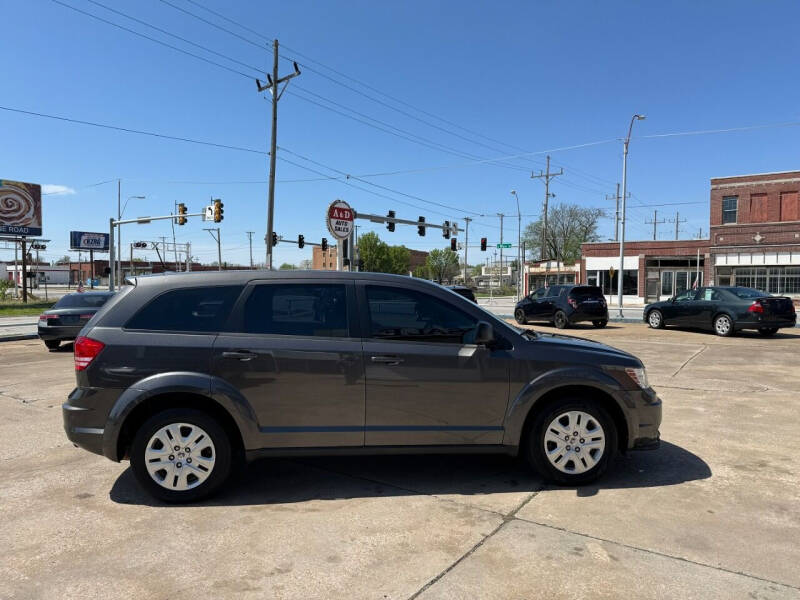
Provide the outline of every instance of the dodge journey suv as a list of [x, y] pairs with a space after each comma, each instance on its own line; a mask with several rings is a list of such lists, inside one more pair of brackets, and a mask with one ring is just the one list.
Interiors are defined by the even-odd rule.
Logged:
[[334, 453], [441, 452], [498, 452], [523, 456], [547, 479], [566, 485], [581, 485], [602, 475], [616, 451], [658, 447], [662, 403], [649, 386], [642, 363], [629, 354], [595, 342], [525, 330], [511, 326], [453, 291], [426, 281], [401, 276], [367, 273], [242, 271], [135, 277], [85, 325], [73, 347], [77, 384], [63, 407], [66, 434], [74, 444], [118, 462], [127, 458], [138, 481], [150, 494], [167, 501], [191, 501], [210, 494], [223, 484], [237, 461], [259, 457]]

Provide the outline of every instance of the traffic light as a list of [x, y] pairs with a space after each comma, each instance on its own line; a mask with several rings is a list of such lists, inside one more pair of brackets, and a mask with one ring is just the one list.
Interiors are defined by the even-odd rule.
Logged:
[[328, 242], [326, 238], [322, 238], [321, 243], [321, 249], [324, 253], [325, 252], [328, 250]]
[[457, 240], [456, 238], [452, 238], [450, 241], [450, 249], [455, 252], [457, 249]]
[[450, 222], [448, 221], [444, 221], [444, 225], [443, 227], [442, 234], [445, 239], [449, 239], [450, 237]]
[[298, 234], [298, 248], [302, 249], [303, 248], [305, 243], [304, 240], [304, 235], [300, 234], [299, 236]]
[[[390, 221], [391, 222], [388, 222], [386, 226], [388, 231], [390, 232], [394, 232], [395, 230], [395, 223]], [[395, 218], [395, 211], [391, 210], [390, 209], [387, 216], [392, 219]]]
[[277, 233], [273, 232], [272, 235], [272, 247], [274, 247], [277, 245], [278, 241], [278, 237]]
[[[179, 203], [177, 206], [178, 213], [177, 224], [179, 225], [183, 225], [187, 222], [187, 218], [185, 216], [187, 212], [187, 206], [183, 203]], [[220, 207], [220, 216], [222, 211]], [[221, 203], [220, 206], [221, 208]]]
[[487, 247], [487, 239], [488, 238], [485, 237], [481, 238], [480, 247], [481, 251], [486, 251]]
[[216, 224], [222, 221], [224, 217], [223, 212], [224, 203], [219, 199], [215, 199], [213, 203], [213, 219]]
[[147, 242], [142, 241], [138, 241], [133, 244], [135, 248], [147, 248]]
[[418, 235], [421, 236], [425, 236], [425, 225], [424, 227], [425, 217], [423, 216], [419, 216], [418, 221], [420, 223], [424, 223], [420, 225], [418, 225]]
[[358, 269], [359, 271], [363, 271], [364, 267], [364, 263], [363, 259], [359, 258], [357, 264]]

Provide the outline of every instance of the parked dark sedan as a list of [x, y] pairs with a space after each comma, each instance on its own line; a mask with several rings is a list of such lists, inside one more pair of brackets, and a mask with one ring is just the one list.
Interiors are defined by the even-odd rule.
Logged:
[[740, 287], [703, 287], [701, 288], [688, 290], [668, 300], [647, 305], [643, 314], [644, 321], [652, 328], [658, 329], [668, 325], [673, 325], [711, 329], [719, 336], [732, 336], [736, 330], [755, 329], [764, 336], [774, 335], [779, 328], [796, 326], [796, 313], [792, 300], [787, 297], [776, 297], [755, 289]]
[[577, 285], [557, 285], [540, 288], [517, 303], [514, 314], [516, 321], [521, 324], [538, 321], [552, 322], [557, 328], [563, 329], [574, 323], [591, 321], [594, 326], [599, 328], [606, 327], [608, 320], [607, 303], [600, 288], [595, 286]]
[[451, 285], [446, 287], [471, 301], [477, 303], [476, 297], [472, 289], [468, 287], [459, 285]]
[[48, 349], [54, 350], [58, 348], [61, 341], [74, 340], [82, 328], [113, 294], [112, 292], [86, 292], [68, 294], [64, 296], [50, 309], [46, 311], [39, 317], [38, 326], [38, 335], [44, 342]]

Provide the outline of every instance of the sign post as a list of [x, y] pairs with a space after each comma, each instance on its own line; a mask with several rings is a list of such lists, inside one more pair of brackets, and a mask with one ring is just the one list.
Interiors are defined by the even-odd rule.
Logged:
[[[348, 203], [342, 200], [337, 199], [329, 205], [326, 217], [326, 223], [328, 230], [339, 242], [337, 245], [337, 271], [343, 271], [344, 259], [349, 257], [351, 250], [355, 213]], [[348, 256], [344, 256], [347, 252]]]

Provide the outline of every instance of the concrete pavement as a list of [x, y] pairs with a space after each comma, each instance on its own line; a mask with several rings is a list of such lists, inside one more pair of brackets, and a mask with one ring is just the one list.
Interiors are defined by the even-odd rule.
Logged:
[[37, 316], [24, 316], [20, 317], [0, 317], [0, 342], [7, 341], [14, 341], [35, 338], [37, 335]]
[[197, 595], [236, 598], [800, 598], [800, 473], [794, 443], [800, 420], [796, 405], [799, 332], [789, 329], [768, 340], [748, 332], [729, 339], [698, 332], [647, 329], [643, 324], [611, 324], [604, 330], [578, 326], [567, 333], [600, 340], [638, 355], [647, 365], [651, 382], [664, 401], [663, 448], [619, 458], [599, 484], [575, 489], [546, 486], [519, 461], [499, 456], [455, 456], [270, 459], [251, 464], [235, 485], [209, 501], [191, 506], [168, 506], [152, 500], [136, 486], [127, 463], [116, 464], [71, 446], [61, 430], [60, 404], [75, 383], [70, 350], [48, 353], [38, 341], [3, 343], [0, 357], [0, 598], [160, 598]]

